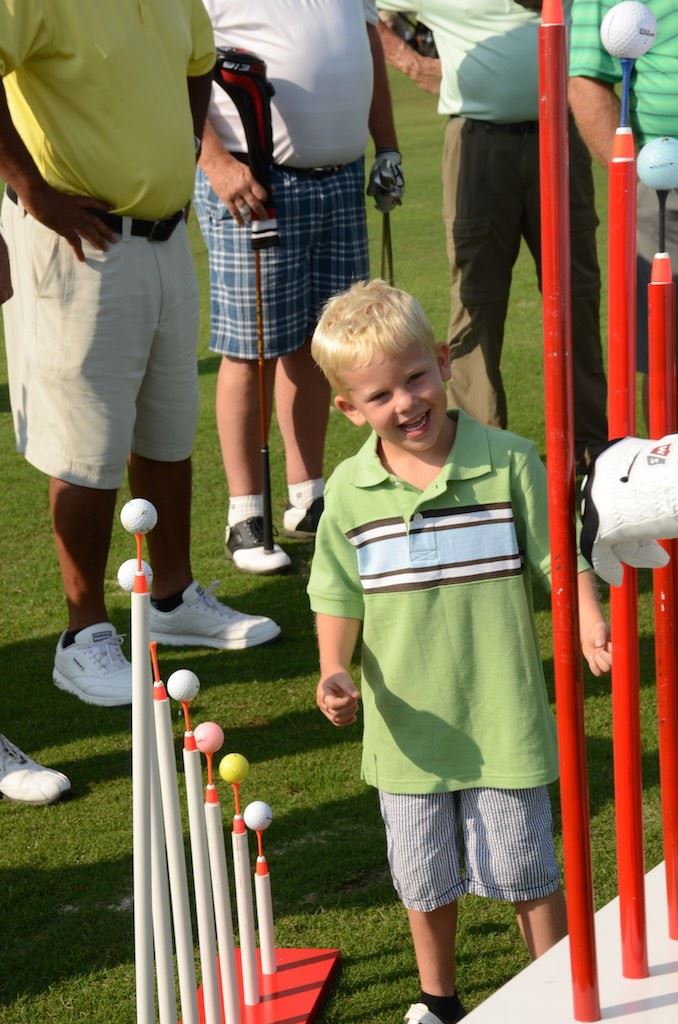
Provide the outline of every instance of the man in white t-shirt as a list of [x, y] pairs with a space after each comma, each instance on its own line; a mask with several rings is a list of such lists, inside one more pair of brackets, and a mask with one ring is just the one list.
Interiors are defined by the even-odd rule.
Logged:
[[[274, 384], [277, 417], [285, 449], [288, 502], [283, 518], [283, 533], [294, 538], [312, 538], [323, 506], [323, 449], [329, 410], [329, 388], [310, 356], [310, 339], [321, 308], [332, 295], [368, 275], [363, 156], [370, 135], [377, 151], [369, 185], [391, 183], [377, 190], [378, 207], [385, 212], [401, 201], [403, 183], [375, 3], [364, 0], [265, 0], [257, 5], [257, 18], [239, 0], [206, 0], [217, 46], [242, 48], [264, 59], [275, 93], [272, 98], [273, 156], [272, 187], [280, 244], [260, 253], [266, 384], [269, 418]], [[249, 228], [252, 218], [266, 218], [266, 191], [249, 170], [244, 130], [231, 98], [215, 83], [196, 182], [195, 207], [209, 251], [211, 290], [211, 349], [222, 355], [216, 395], [217, 423], [229, 494], [226, 552], [241, 572], [278, 573], [290, 567], [290, 556], [277, 544], [271, 553], [264, 550], [258, 382], [255, 264]]]

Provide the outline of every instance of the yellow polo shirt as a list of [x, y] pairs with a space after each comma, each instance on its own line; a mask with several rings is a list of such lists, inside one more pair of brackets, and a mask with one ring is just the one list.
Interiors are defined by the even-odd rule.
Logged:
[[46, 182], [63, 192], [95, 196], [109, 203], [113, 211], [149, 219], [163, 218], [183, 207], [191, 197], [195, 170], [193, 131], [186, 78], [208, 73], [215, 61], [213, 32], [201, 0], [0, 0], [0, 66], [13, 122]]

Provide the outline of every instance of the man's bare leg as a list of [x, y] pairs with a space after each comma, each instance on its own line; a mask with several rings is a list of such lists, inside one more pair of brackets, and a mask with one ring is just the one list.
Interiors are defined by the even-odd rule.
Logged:
[[109, 620], [104, 598], [104, 579], [110, 543], [117, 490], [95, 489], [69, 483], [57, 478], [49, 478], [49, 499], [55, 545], [63, 582], [68, 611], [68, 630], [75, 632], [96, 623]]

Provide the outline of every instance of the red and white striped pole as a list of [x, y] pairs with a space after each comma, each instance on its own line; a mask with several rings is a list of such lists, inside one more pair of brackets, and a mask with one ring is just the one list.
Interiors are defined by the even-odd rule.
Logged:
[[[612, 671], [613, 748], [618, 879], [623, 976], [631, 978], [648, 977], [648, 967], [644, 883], [641, 751], [640, 738], [637, 570], [625, 565], [622, 585], [610, 590], [610, 610], [614, 656]], [[633, 135], [629, 127], [619, 127], [615, 135], [612, 158], [608, 170], [609, 223], [608, 230], [608, 361], [609, 437], [614, 438], [636, 434], [635, 371], [636, 334], [636, 165]]]
[[575, 507], [569, 231], [569, 191], [566, 34], [561, 0], [544, 0], [539, 35], [540, 205], [541, 209], [544, 363], [546, 410], [546, 443], [552, 578], [552, 610], [565, 874], [574, 1017], [580, 1021], [597, 1021], [600, 1016], [593, 908], [586, 750], [584, 729], [582, 672], [578, 625]]

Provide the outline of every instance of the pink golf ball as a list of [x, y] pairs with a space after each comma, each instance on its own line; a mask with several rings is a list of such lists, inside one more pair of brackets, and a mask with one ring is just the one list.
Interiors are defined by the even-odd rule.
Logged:
[[253, 831], [262, 831], [268, 828], [272, 821], [273, 815], [271, 807], [263, 801], [253, 801], [247, 805], [243, 812], [243, 818], [247, 828]]
[[200, 687], [199, 679], [195, 673], [186, 669], [179, 669], [170, 675], [167, 681], [166, 688], [168, 693], [171, 698], [178, 702], [184, 703], [193, 700], [199, 691]]
[[194, 738], [199, 751], [204, 754], [213, 754], [223, 746], [224, 742], [224, 733], [221, 727], [217, 723], [211, 722], [203, 722], [194, 729]]

